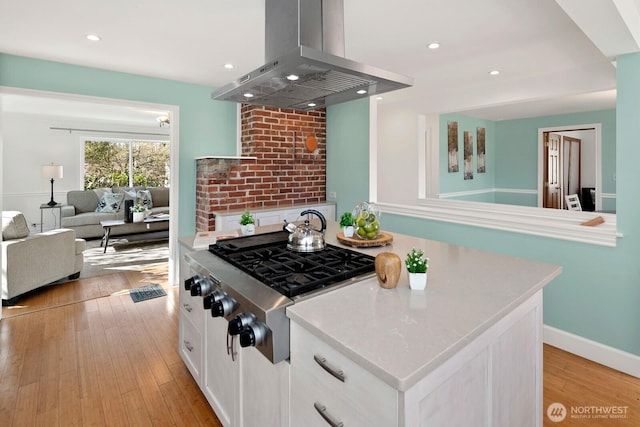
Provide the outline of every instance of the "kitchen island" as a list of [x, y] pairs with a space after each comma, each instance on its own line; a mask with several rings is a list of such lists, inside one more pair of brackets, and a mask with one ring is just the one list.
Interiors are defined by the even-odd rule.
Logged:
[[[372, 255], [382, 252], [394, 252], [403, 259], [411, 248], [422, 248], [429, 258], [428, 283], [425, 291], [414, 291], [409, 288], [406, 270], [402, 274], [397, 288], [387, 290], [379, 286], [375, 277], [297, 303], [286, 309], [291, 322], [291, 425], [324, 425], [328, 422], [347, 425], [366, 425], [542, 426], [542, 288], [562, 272], [558, 266], [398, 234], [394, 234], [392, 246], [361, 249]], [[340, 230], [331, 222], [325, 236], [328, 243], [340, 245], [335, 237]]]
[[[393, 289], [381, 289], [374, 274], [359, 277], [346, 285], [296, 299], [285, 309], [290, 325], [290, 359], [273, 364], [255, 348], [228, 349], [227, 319], [213, 316], [196, 307], [203, 306], [199, 296], [194, 299], [184, 287], [180, 293], [180, 354], [223, 424], [227, 426], [320, 426], [333, 425], [356, 426], [542, 426], [542, 288], [561, 273], [561, 267], [393, 233], [393, 242], [389, 246], [354, 249], [374, 256], [381, 252], [394, 252], [403, 259], [411, 248], [422, 248], [429, 258], [428, 284], [424, 291], [410, 291], [406, 270], [402, 272], [398, 286]], [[332, 245], [346, 247], [337, 240], [338, 224], [329, 220], [324, 239]], [[193, 272], [181, 257], [180, 277], [187, 279]], [[206, 263], [212, 254], [199, 250], [190, 257]], [[280, 230], [281, 225], [257, 227], [257, 234]], [[192, 239], [181, 239], [181, 250], [189, 252]]]

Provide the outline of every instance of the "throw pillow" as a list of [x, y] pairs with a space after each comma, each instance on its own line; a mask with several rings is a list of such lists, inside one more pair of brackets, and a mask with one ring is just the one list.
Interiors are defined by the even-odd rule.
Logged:
[[132, 200], [135, 204], [137, 200], [137, 193], [135, 189], [133, 188], [127, 187], [129, 188], [121, 188], [117, 191], [123, 195], [123, 199], [120, 208], [123, 208], [124, 204], [124, 202], [128, 200]]
[[118, 211], [123, 198], [123, 193], [104, 193], [101, 197], [95, 212], [106, 213], [113, 213]]
[[147, 208], [147, 209], [151, 209], [153, 207], [153, 203], [151, 194], [149, 190], [138, 190], [137, 195], [137, 204], [141, 204]]
[[3, 240], [10, 240], [23, 238], [29, 236], [29, 230], [27, 222], [23, 214], [18, 211], [2, 211], [2, 236]]

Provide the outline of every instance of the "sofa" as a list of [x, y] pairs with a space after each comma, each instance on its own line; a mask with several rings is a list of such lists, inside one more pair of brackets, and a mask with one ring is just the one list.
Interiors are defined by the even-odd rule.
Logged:
[[85, 240], [76, 238], [75, 230], [68, 229], [57, 229], [41, 233], [30, 233], [25, 217], [20, 211], [2, 211], [2, 299], [3, 305], [13, 305], [20, 296], [28, 292], [61, 279], [77, 279], [82, 269], [84, 260]]
[[[103, 236], [104, 232], [99, 222], [105, 220], [123, 220], [125, 216], [125, 200], [131, 200], [135, 203], [144, 204], [147, 208], [147, 215], [169, 214], [169, 188], [163, 187], [116, 187], [91, 190], [75, 190], [67, 192], [67, 204], [62, 207], [62, 216], [61, 223], [62, 227], [75, 230], [77, 238], [98, 238]], [[134, 224], [127, 224], [112, 229], [111, 236], [120, 235], [135, 234], [139, 228]], [[164, 231], [169, 229], [169, 221], [148, 223], [148, 231]]]

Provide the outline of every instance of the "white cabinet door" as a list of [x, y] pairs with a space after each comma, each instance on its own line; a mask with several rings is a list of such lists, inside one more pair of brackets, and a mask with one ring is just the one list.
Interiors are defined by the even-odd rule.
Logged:
[[234, 214], [232, 215], [218, 215], [216, 218], [216, 230], [220, 230], [225, 231], [239, 229], [241, 224], [239, 223], [241, 215], [239, 214]]
[[239, 348], [242, 369], [240, 399], [242, 403], [242, 416], [241, 425], [247, 427], [255, 426], [266, 427], [280, 427], [289, 425], [289, 363], [285, 360], [275, 365], [254, 348]]
[[263, 226], [276, 224], [283, 223], [284, 217], [281, 211], [269, 211], [267, 212], [259, 212], [255, 214], [256, 226]]
[[204, 379], [202, 388], [206, 397], [222, 424], [227, 427], [240, 425], [237, 421], [239, 381], [240, 364], [238, 358], [234, 361], [227, 353], [227, 344], [226, 340], [228, 321], [222, 318], [213, 318], [209, 316], [206, 321], [205, 357]]

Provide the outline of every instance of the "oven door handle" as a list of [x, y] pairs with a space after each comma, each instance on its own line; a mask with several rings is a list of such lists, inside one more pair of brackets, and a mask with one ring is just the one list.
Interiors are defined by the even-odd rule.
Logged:
[[235, 357], [237, 354], [234, 350], [233, 345], [234, 347], [234, 340], [235, 336], [230, 334], [227, 330], [227, 354], [231, 356], [233, 362], [234, 360], [235, 362]]

